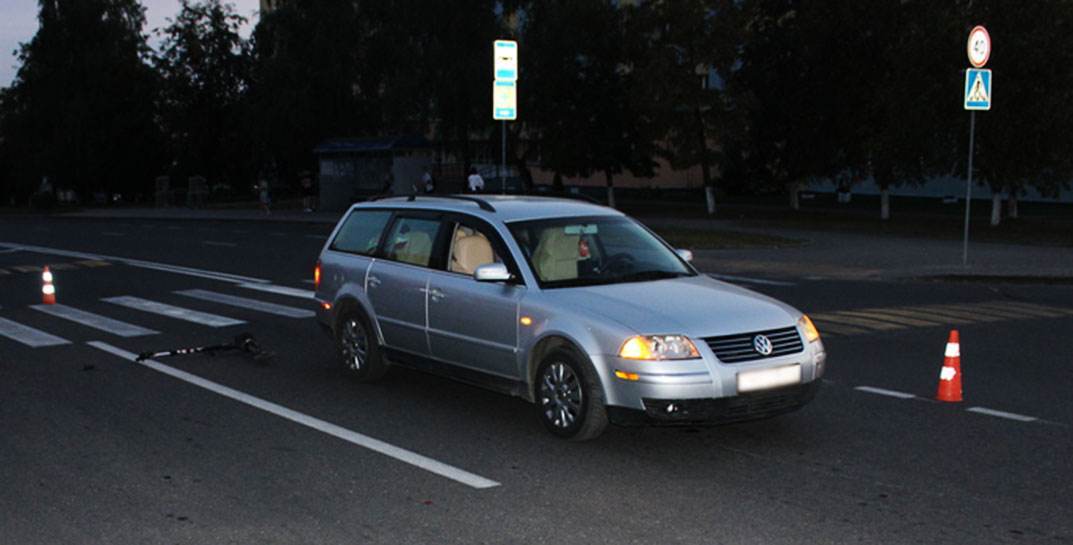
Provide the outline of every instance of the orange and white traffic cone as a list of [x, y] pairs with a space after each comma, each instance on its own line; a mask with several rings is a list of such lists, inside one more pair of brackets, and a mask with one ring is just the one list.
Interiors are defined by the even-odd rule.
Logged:
[[944, 364], [941, 371], [937, 394], [937, 400], [947, 402], [962, 402], [963, 398], [960, 359], [960, 350], [959, 335], [957, 330], [951, 330], [945, 352]]
[[43, 304], [48, 305], [56, 304], [56, 292], [53, 275], [48, 266], [45, 266], [42, 273], [42, 300]]

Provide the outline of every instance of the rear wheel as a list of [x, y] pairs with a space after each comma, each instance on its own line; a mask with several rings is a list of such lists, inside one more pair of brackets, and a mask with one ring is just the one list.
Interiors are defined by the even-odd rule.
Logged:
[[542, 362], [537, 371], [536, 400], [540, 419], [547, 429], [556, 436], [576, 441], [585, 441], [599, 436], [607, 426], [608, 421], [601, 388], [594, 372], [575, 355], [565, 350], [556, 350], [549, 354]]
[[359, 311], [347, 310], [340, 316], [336, 333], [337, 346], [339, 350], [341, 363], [347, 373], [362, 382], [370, 382], [381, 378], [387, 370], [387, 365], [382, 356], [381, 350], [369, 321], [365, 315]]

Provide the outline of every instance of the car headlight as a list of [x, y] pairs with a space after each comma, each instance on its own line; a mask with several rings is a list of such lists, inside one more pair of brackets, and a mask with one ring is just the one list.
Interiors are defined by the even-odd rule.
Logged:
[[625, 359], [642, 360], [668, 360], [695, 359], [700, 357], [699, 353], [691, 340], [684, 336], [678, 335], [656, 335], [652, 336], [634, 336], [625, 341], [619, 351], [619, 356]]
[[807, 315], [803, 315], [798, 321], [798, 322], [805, 334], [805, 336], [808, 342], [814, 342], [820, 340], [820, 334], [818, 330], [811, 320]]

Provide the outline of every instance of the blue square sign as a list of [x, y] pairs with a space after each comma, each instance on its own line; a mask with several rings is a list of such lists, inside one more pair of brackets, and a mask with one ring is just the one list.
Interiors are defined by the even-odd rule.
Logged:
[[964, 110], [990, 110], [991, 105], [992, 87], [991, 69], [966, 69], [966, 75], [964, 97]]

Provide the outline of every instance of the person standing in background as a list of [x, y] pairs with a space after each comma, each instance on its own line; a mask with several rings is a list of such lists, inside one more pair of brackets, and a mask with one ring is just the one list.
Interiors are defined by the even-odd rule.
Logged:
[[485, 184], [483, 178], [478, 173], [476, 168], [470, 167], [470, 173], [467, 179], [467, 187], [470, 193], [480, 193], [484, 191]]
[[267, 215], [271, 214], [270, 208], [271, 200], [269, 190], [269, 182], [263, 177], [255, 187], [258, 192], [260, 206], [263, 212]]
[[302, 194], [303, 206], [304, 212], [313, 212], [316, 206], [316, 190], [315, 190], [311, 174], [309, 171], [303, 171], [300, 175], [300, 183]]
[[435, 190], [435, 183], [433, 178], [429, 170], [426, 168], [422, 177], [423, 189], [426, 194], [432, 194]]

